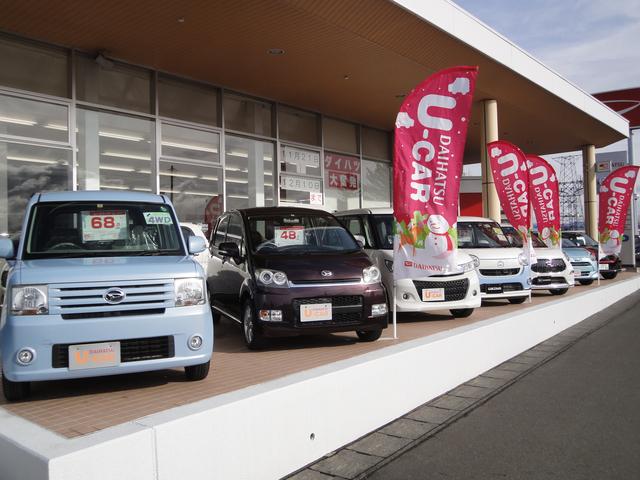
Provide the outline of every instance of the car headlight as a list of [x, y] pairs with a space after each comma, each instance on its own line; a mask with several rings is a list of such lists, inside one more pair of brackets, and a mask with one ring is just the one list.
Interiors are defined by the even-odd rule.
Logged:
[[390, 272], [393, 272], [393, 261], [391, 260], [385, 259], [384, 261], [385, 265]]
[[48, 285], [30, 285], [28, 286], [16, 286], [12, 287], [11, 306], [11, 313], [15, 315], [28, 315], [47, 314], [49, 310], [48, 307]]
[[529, 260], [526, 255], [523, 252], [518, 255], [518, 261], [521, 265], [525, 266], [529, 264]]
[[379, 269], [375, 266], [371, 266], [363, 269], [363, 279], [365, 284], [369, 284], [378, 283], [381, 278], [381, 273]]
[[465, 263], [459, 264], [459, 267], [462, 271], [464, 273], [474, 270], [477, 266], [474, 260]]
[[194, 278], [183, 278], [175, 279], [174, 282], [175, 306], [188, 306], [204, 304], [206, 299], [205, 295], [204, 282], [203, 278], [196, 277]]
[[472, 259], [474, 265], [477, 269], [480, 265], [480, 260], [477, 256], [473, 255], [469, 255]]
[[271, 270], [265, 269], [256, 269], [256, 276], [258, 283], [264, 286], [275, 287], [288, 287], [288, 280], [287, 276], [284, 272], [280, 271]]

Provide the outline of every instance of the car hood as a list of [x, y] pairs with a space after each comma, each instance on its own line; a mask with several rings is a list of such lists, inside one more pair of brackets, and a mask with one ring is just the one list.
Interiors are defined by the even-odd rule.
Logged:
[[574, 248], [563, 248], [563, 252], [567, 254], [572, 260], [579, 260], [592, 261], [589, 251], [585, 249], [580, 247]]
[[15, 267], [19, 284], [56, 284], [61, 283], [117, 281], [157, 279], [203, 276], [202, 270], [191, 257], [177, 256], [142, 256], [138, 257], [102, 257], [51, 259], [23, 260], [17, 262]]
[[[253, 259], [254, 267], [283, 271], [291, 282], [327, 281], [332, 280], [359, 280], [362, 276], [363, 269], [372, 265], [368, 256], [362, 251], [349, 253], [335, 254], [275, 255], [255, 255]], [[321, 271], [330, 271], [331, 275], [322, 275]]]
[[548, 248], [540, 247], [534, 249], [535, 253], [537, 259], [564, 259], [563, 251], [558, 248]]
[[[472, 261], [472, 259], [466, 250], [458, 249], [457, 252], [457, 262], [459, 265], [467, 263]], [[387, 260], [393, 261], [394, 257], [394, 251], [390, 249], [386, 249], [377, 251], [382, 252], [383, 257]]]

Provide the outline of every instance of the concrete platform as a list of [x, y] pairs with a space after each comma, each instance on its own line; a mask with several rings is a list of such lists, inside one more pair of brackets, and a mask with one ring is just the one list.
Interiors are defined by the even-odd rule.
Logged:
[[184, 478], [279, 478], [384, 424], [591, 315], [640, 288], [640, 275], [624, 274], [614, 281], [603, 281], [601, 287], [576, 287], [562, 298], [536, 293], [532, 304], [510, 305], [500, 302], [489, 303], [468, 319], [452, 319], [448, 316], [407, 315], [400, 317], [399, 340], [358, 343], [353, 335], [336, 335], [315, 338], [278, 340], [265, 352], [249, 352], [244, 348], [238, 327], [224, 320], [216, 335], [215, 367], [206, 381], [187, 384], [178, 370], [120, 377], [37, 384], [30, 402], [0, 405], [0, 478], [66, 479], [105, 478], [165, 479]]

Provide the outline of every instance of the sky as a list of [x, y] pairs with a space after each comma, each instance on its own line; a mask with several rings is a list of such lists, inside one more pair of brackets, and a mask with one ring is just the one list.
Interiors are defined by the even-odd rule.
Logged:
[[452, 0], [457, 4], [498, 32], [584, 90], [591, 94], [600, 92], [640, 86], [640, 0]]

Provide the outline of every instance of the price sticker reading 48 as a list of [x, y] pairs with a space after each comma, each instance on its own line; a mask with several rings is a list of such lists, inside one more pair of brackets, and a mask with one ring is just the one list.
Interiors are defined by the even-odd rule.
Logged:
[[82, 237], [84, 242], [91, 241], [101, 241], [122, 240], [127, 238], [127, 215], [125, 211], [101, 211], [84, 211], [81, 213], [82, 223]]
[[277, 246], [298, 245], [302, 245], [304, 242], [304, 226], [290, 226], [286, 227], [274, 227], [274, 239]]

